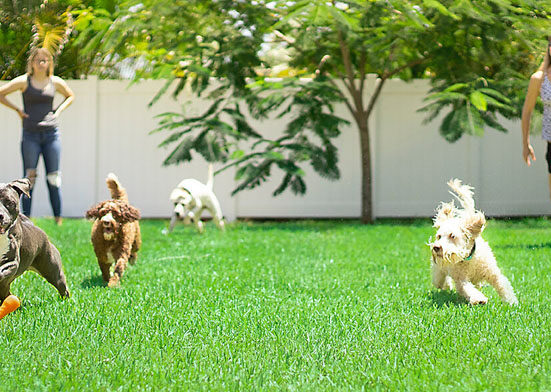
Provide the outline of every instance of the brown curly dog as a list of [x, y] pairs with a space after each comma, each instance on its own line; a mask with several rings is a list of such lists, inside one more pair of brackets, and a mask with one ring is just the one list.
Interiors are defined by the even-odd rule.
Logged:
[[[141, 239], [139, 222], [140, 216], [139, 210], [129, 204], [127, 194], [115, 175], [111, 173], [107, 177], [106, 182], [111, 194], [112, 200], [107, 200], [99, 203], [86, 212], [86, 219], [95, 219], [92, 229], [91, 239], [103, 279], [111, 288], [119, 283], [128, 263], [134, 264], [137, 257], [137, 252], [141, 246]], [[116, 262], [112, 277], [110, 270], [112, 263]]]

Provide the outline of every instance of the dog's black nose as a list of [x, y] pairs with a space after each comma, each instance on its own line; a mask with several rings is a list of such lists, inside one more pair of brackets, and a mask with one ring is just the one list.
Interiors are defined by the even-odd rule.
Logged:
[[432, 247], [434, 248], [432, 248], [434, 252], [438, 252], [437, 253], [441, 251], [442, 248], [440, 247], [442, 246], [436, 245], [434, 246]]

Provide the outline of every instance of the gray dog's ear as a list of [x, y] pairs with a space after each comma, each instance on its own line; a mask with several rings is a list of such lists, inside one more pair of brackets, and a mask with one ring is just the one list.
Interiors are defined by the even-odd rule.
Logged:
[[16, 190], [20, 197], [23, 193], [24, 194], [28, 197], [30, 197], [30, 193], [31, 183], [29, 179], [28, 178], [24, 178], [22, 179], [18, 179], [11, 182], [8, 185]]

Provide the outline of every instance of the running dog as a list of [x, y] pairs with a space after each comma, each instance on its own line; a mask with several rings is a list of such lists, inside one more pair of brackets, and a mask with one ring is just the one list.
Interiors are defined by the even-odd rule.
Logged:
[[479, 304], [486, 304], [488, 299], [479, 289], [484, 282], [490, 283], [498, 293], [503, 301], [514, 306], [518, 301], [509, 280], [501, 273], [491, 249], [487, 242], [480, 236], [486, 223], [485, 215], [480, 211], [476, 210], [473, 198], [473, 188], [464, 184], [456, 178], [447, 182], [452, 194], [461, 204], [462, 208], [456, 208], [453, 201], [446, 203], [441, 203], [434, 218], [434, 226], [437, 230], [435, 242], [429, 243], [432, 255], [432, 282], [437, 289], [450, 290], [454, 284], [458, 293], [472, 305]]
[[203, 233], [204, 227], [201, 217], [203, 210], [207, 209], [210, 213], [215, 223], [219, 229], [224, 230], [225, 226], [221, 209], [218, 200], [213, 191], [213, 166], [209, 163], [208, 176], [208, 182], [204, 184], [197, 180], [192, 178], [181, 181], [175, 189], [171, 193], [170, 200], [174, 207], [168, 231], [168, 233], [172, 232], [177, 222], [182, 221], [186, 224], [193, 222], [199, 233]]
[[27, 270], [32, 270], [38, 273], [54, 286], [62, 297], [69, 297], [70, 295], [63, 269], [61, 257], [59, 251], [49, 240], [46, 234], [24, 215], [19, 212], [20, 197], [24, 194], [29, 197], [30, 185], [30, 180], [26, 178], [13, 181], [7, 184], [0, 184], [0, 305], [10, 294], [10, 284]]
[[[86, 213], [87, 219], [95, 219], [92, 229], [91, 240], [104, 281], [111, 287], [118, 285], [128, 263], [134, 264], [137, 257], [137, 253], [141, 246], [141, 238], [139, 222], [140, 216], [139, 210], [129, 204], [127, 193], [114, 174], [110, 173], [107, 177], [106, 182], [111, 194], [112, 199], [101, 202], [89, 209]], [[110, 271], [112, 263], [116, 263], [112, 277]]]

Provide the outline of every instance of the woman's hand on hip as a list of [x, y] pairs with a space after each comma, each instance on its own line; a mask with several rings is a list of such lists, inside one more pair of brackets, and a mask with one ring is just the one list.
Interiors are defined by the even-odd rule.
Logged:
[[17, 109], [17, 112], [21, 119], [24, 119], [29, 117], [28, 114], [26, 114], [23, 110], [19, 109]]

